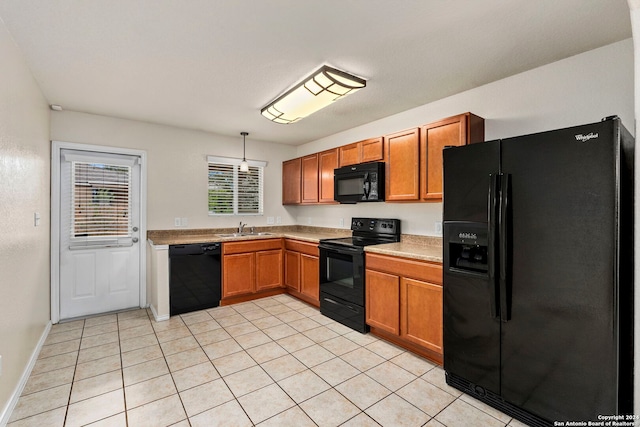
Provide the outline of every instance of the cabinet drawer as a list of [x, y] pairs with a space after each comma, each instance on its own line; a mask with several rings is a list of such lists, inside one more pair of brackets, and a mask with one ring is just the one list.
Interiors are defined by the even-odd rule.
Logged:
[[285, 239], [285, 249], [287, 250], [294, 251], [314, 256], [319, 256], [319, 251], [317, 243], [310, 243], [294, 240], [289, 239]]
[[440, 264], [397, 257], [374, 254], [366, 253], [366, 268], [406, 277], [417, 279], [440, 285], [442, 284], [442, 265]]
[[233, 242], [227, 242], [223, 243], [223, 254], [230, 254], [261, 251], [278, 249], [282, 249], [282, 239], [278, 238], [276, 239], [267, 239]]

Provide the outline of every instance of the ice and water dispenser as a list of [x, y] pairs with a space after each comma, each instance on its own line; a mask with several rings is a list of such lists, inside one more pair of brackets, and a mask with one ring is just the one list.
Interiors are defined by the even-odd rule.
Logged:
[[487, 224], [483, 223], [463, 222], [445, 222], [444, 227], [444, 256], [445, 268], [447, 272], [453, 273], [477, 275], [487, 275], [489, 271], [488, 252], [488, 233]]

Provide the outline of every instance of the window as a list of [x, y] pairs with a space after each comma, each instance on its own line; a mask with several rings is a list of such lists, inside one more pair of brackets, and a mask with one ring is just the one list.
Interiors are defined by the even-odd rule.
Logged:
[[267, 162], [249, 161], [249, 172], [240, 172], [240, 160], [233, 158], [218, 157], [208, 156], [208, 205], [209, 215], [263, 215], [263, 172]]
[[78, 161], [72, 161], [72, 225], [71, 230], [72, 238], [95, 238], [128, 236], [130, 228], [131, 194], [131, 167], [98, 163], [90, 163]]

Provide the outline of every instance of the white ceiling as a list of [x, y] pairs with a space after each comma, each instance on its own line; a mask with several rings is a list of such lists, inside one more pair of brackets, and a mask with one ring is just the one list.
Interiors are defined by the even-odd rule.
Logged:
[[[252, 139], [298, 145], [476, 87], [560, 59], [631, 37], [629, 10], [625, 0], [173, 0], [0, 0], [0, 16], [18, 45], [48, 101], [72, 110], [177, 126], [235, 136], [246, 130]], [[281, 93], [324, 63], [366, 78], [368, 87], [297, 123], [289, 125], [274, 124], [261, 116], [259, 110]]]

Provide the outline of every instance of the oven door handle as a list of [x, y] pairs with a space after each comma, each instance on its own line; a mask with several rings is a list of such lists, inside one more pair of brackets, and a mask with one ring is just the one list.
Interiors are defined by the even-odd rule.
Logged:
[[357, 254], [361, 252], [361, 249], [356, 247], [352, 248], [348, 247], [347, 246], [338, 248], [333, 246], [325, 246], [321, 245], [319, 245], [319, 249], [321, 249], [341, 254], [350, 255]]
[[353, 305], [347, 304], [342, 304], [332, 299], [325, 297], [324, 296], [323, 300], [329, 303], [340, 306], [340, 307], [344, 307], [352, 311], [357, 312]]

